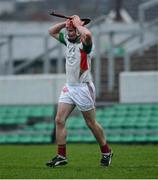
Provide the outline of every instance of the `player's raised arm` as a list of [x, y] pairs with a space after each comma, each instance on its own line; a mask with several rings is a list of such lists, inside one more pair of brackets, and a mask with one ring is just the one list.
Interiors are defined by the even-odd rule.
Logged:
[[59, 34], [62, 29], [65, 28], [66, 24], [66, 22], [60, 22], [62, 23], [58, 23], [53, 26], [48, 29], [50, 30], [48, 30], [50, 35], [56, 39], [59, 40]]
[[74, 15], [72, 19], [73, 24], [76, 28], [77, 30], [81, 35], [81, 39], [84, 44], [88, 46], [91, 45], [92, 45], [92, 35], [90, 31], [91, 30], [89, 30], [85, 27], [83, 26], [84, 22], [82, 21], [81, 20], [79, 16], [75, 15]]

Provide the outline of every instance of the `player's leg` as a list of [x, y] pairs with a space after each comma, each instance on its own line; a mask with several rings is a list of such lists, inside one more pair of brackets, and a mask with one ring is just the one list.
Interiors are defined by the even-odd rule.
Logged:
[[66, 132], [65, 123], [67, 118], [73, 110], [75, 106], [76, 105], [64, 103], [59, 103], [57, 112], [55, 120], [56, 124], [56, 140], [57, 144], [66, 144]]
[[47, 163], [45, 164], [50, 167], [54, 167], [63, 165], [67, 164], [66, 151], [66, 132], [65, 123], [67, 118], [73, 110], [75, 106], [72, 104], [63, 103], [59, 103], [55, 120], [56, 126], [56, 134], [57, 152], [57, 156], [51, 160]]
[[113, 154], [106, 141], [103, 129], [100, 124], [96, 121], [95, 117], [96, 117], [95, 109], [91, 109], [93, 110], [86, 111], [82, 111], [83, 116], [88, 126], [89, 127], [96, 138], [96, 139], [98, 142], [99, 143], [102, 155], [101, 162], [100, 160], [101, 164], [101, 165], [106, 166], [110, 165], [112, 156]]

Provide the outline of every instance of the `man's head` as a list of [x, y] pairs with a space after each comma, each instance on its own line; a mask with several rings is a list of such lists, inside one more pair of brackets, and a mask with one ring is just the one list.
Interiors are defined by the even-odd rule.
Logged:
[[78, 37], [78, 34], [74, 25], [73, 24], [72, 20], [68, 19], [66, 22], [66, 28], [69, 39], [73, 41], [74, 40]]

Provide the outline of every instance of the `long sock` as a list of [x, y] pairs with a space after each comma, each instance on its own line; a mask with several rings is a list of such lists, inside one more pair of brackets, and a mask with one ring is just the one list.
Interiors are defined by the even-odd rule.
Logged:
[[105, 146], [100, 146], [101, 152], [104, 153], [109, 153], [111, 150], [108, 145], [108, 144], [103, 145]]
[[58, 145], [58, 155], [60, 155], [66, 157], [66, 144], [61, 144], [63, 145]]

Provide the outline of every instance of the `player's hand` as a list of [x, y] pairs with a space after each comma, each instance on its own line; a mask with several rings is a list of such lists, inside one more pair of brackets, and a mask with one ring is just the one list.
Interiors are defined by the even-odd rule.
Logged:
[[72, 20], [68, 19], [66, 21], [66, 26], [64, 27], [69, 28], [74, 27]]
[[82, 26], [84, 23], [85, 22], [81, 21], [80, 17], [77, 15], [73, 15], [72, 18], [73, 25], [76, 27], [78, 26]]

